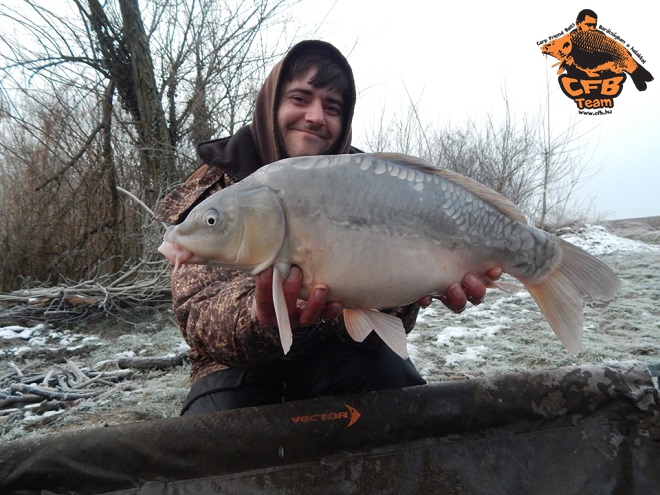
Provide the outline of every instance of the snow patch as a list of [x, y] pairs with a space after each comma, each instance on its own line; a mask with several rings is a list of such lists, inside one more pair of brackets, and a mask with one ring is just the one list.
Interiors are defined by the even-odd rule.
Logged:
[[574, 232], [569, 232], [559, 237], [585, 250], [595, 256], [617, 252], [626, 251], [660, 251], [660, 246], [655, 245], [635, 240], [619, 237], [608, 232], [604, 227], [588, 225]]
[[473, 338], [490, 338], [497, 334], [502, 329], [502, 325], [496, 325], [482, 328], [468, 327], [446, 327], [440, 331], [435, 342], [437, 346], [445, 346], [452, 345], [454, 340]]
[[479, 360], [488, 352], [488, 348], [485, 346], [476, 346], [474, 347], [467, 347], [465, 351], [457, 353], [452, 353], [448, 354], [445, 358], [445, 363], [447, 366], [451, 366], [467, 361]]

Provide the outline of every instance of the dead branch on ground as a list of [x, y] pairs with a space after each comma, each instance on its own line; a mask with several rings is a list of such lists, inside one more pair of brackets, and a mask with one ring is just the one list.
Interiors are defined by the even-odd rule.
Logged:
[[97, 275], [94, 279], [79, 281], [67, 281], [54, 287], [39, 287], [17, 290], [7, 294], [0, 294], [0, 326], [6, 326], [10, 324], [22, 324], [26, 321], [51, 323], [56, 325], [78, 323], [109, 315], [118, 316], [125, 312], [135, 309], [143, 310], [149, 308], [156, 310], [168, 308], [171, 303], [169, 269], [165, 261], [138, 261], [119, 274]]
[[89, 368], [80, 367], [70, 359], [64, 364], [53, 365], [47, 372], [27, 373], [12, 362], [7, 363], [8, 369], [0, 377], [0, 431], [3, 423], [17, 418], [22, 419], [27, 415], [42, 416], [36, 420], [42, 423], [54, 421], [69, 407], [83, 400], [98, 401], [121, 390], [130, 390], [134, 386], [130, 383], [135, 369], [142, 370], [147, 369], [166, 370], [183, 364], [186, 360], [186, 351], [173, 356], [132, 358], [121, 358], [100, 362]]

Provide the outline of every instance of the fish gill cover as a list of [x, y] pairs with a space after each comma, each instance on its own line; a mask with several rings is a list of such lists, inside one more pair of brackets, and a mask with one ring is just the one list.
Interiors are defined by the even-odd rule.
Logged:
[[646, 62], [639, 49], [627, 42], [618, 33], [599, 24], [597, 15], [593, 10], [585, 9], [578, 13], [576, 21], [564, 29], [537, 42], [543, 54], [552, 56], [559, 61], [551, 67], [558, 67], [559, 85], [565, 95], [574, 101], [580, 113], [590, 115], [602, 115], [611, 114], [615, 98], [620, 95], [628, 74], [638, 91], [645, 91], [648, 83], [654, 79], [650, 72], [642, 65]]

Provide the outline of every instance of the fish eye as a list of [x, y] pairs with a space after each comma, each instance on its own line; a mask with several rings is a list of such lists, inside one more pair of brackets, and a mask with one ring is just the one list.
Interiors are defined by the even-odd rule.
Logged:
[[220, 220], [220, 216], [219, 212], [215, 209], [210, 209], [206, 214], [204, 220], [207, 226], [213, 227], [214, 226], [218, 224]]

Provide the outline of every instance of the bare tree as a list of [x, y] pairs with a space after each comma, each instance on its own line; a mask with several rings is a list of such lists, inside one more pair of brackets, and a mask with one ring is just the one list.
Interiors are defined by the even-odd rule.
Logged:
[[578, 143], [575, 124], [571, 123], [555, 137], [551, 134], [549, 125], [542, 120], [537, 121], [531, 120], [525, 115], [520, 121], [516, 121], [511, 113], [508, 100], [505, 94], [504, 99], [505, 110], [504, 119], [499, 123], [489, 114], [484, 122], [470, 121], [462, 126], [447, 125], [440, 127], [422, 122], [417, 103], [410, 102], [410, 107], [403, 117], [395, 116], [389, 123], [381, 120], [367, 143], [373, 151], [392, 151], [416, 155], [439, 167], [451, 169], [487, 185], [510, 199], [520, 207], [534, 223], [542, 228], [546, 227], [550, 219], [552, 223], [559, 223], [567, 213], [566, 208], [573, 194], [588, 170]]
[[[13, 24], [0, 39], [0, 207], [0, 242], [5, 248], [0, 263], [9, 269], [2, 274], [0, 289], [17, 286], [22, 278], [46, 280], [60, 275], [70, 279], [115, 271], [131, 260], [156, 254], [152, 241], [144, 236], [152, 227], [147, 214], [131, 200], [117, 193], [120, 186], [153, 206], [169, 185], [181, 180], [195, 165], [193, 143], [232, 132], [249, 120], [256, 89], [270, 63], [287, 46], [264, 45], [261, 35], [265, 29], [285, 20], [281, 14], [288, 0], [163, 0], [71, 0], [66, 4], [24, 0], [20, 9], [0, 4], [0, 17], [6, 25]], [[155, 227], [155, 238], [162, 233]]]
[[594, 169], [584, 155], [584, 147], [579, 144], [582, 137], [590, 131], [578, 134], [577, 124], [574, 120], [568, 123], [566, 127], [558, 132], [553, 128], [551, 117], [549, 77], [547, 79], [546, 93], [547, 97], [545, 108], [539, 111], [538, 139], [539, 145], [539, 160], [542, 168], [541, 191], [537, 199], [536, 216], [535, 221], [541, 228], [545, 228], [549, 224], [559, 224], [576, 219], [566, 217], [580, 215], [579, 207], [570, 212], [567, 211], [575, 192], [583, 182], [593, 175]]

